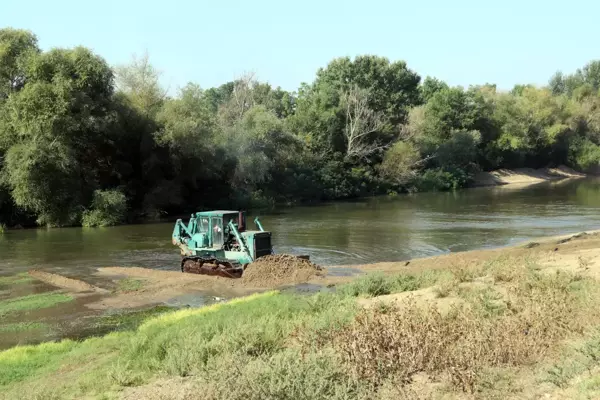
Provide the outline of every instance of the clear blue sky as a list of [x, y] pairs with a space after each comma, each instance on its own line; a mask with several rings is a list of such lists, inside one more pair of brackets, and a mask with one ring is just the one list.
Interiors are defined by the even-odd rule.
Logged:
[[422, 76], [431, 75], [455, 85], [497, 83], [501, 89], [509, 89], [516, 83], [544, 84], [555, 71], [571, 72], [600, 55], [598, 22], [600, 0], [556, 0], [412, 0], [301, 0], [297, 1], [275, 0], [172, 0], [168, 1], [114, 0], [95, 1], [71, 0], [31, 0], [25, 3], [14, 0], [4, 0], [0, 10], [0, 25], [29, 29], [37, 34], [41, 48], [83, 46], [91, 48], [113, 65], [128, 62], [133, 53], [149, 52], [152, 63], [163, 72], [163, 83], [173, 91], [191, 80], [206, 88], [224, 83], [247, 71], [255, 71], [259, 79], [294, 91], [301, 82], [312, 82], [316, 70], [335, 57], [374, 53], [395, 60], [402, 59]]

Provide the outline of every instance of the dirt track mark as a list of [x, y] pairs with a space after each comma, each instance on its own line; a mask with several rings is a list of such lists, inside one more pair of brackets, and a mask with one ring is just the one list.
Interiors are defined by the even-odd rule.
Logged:
[[74, 292], [92, 292], [96, 294], [101, 293], [108, 293], [108, 290], [94, 286], [86, 282], [79, 280], [70, 278], [57, 274], [42, 271], [34, 269], [29, 271], [28, 274], [34, 278], [54, 286]]

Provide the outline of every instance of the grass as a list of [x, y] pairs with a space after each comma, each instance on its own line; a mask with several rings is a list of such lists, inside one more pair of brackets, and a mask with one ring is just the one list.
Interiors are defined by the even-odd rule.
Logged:
[[71, 301], [74, 298], [69, 295], [58, 292], [46, 292], [44, 293], [36, 294], [14, 298], [7, 299], [0, 302], [0, 317], [2, 317], [12, 313], [23, 312], [52, 307], [58, 304]]
[[452, 279], [453, 276], [451, 272], [442, 270], [435, 270], [431, 271], [426, 271], [419, 274], [400, 274], [391, 276], [380, 273], [373, 273], [362, 276], [347, 284], [340, 286], [336, 291], [344, 296], [357, 297], [375, 297], [390, 294], [416, 290], [432, 286], [439, 282], [446, 282]]
[[12, 285], [28, 283], [33, 281], [34, 279], [29, 274], [25, 272], [26, 273], [21, 273], [16, 275], [10, 276], [6, 276], [0, 277], [0, 285]]
[[47, 324], [39, 322], [18, 322], [16, 323], [0, 324], [0, 333], [17, 333], [38, 330], [46, 330], [50, 327]]
[[[268, 292], [196, 309], [186, 309], [153, 316], [141, 323], [142, 316], [115, 322], [116, 327], [127, 326], [127, 330], [78, 342], [66, 341], [14, 348], [0, 353], [0, 397], [42, 398], [49, 393], [56, 398], [119, 398], [126, 389], [131, 398], [191, 399], [201, 393], [203, 399], [313, 399], [324, 398], [354, 400], [427, 398], [414, 383], [416, 375], [428, 378], [427, 389], [459, 395], [465, 392], [480, 398], [501, 398], [510, 389], [510, 394], [523, 395], [522, 372], [539, 368], [539, 379], [560, 390], [573, 388], [574, 377], [591, 374], [579, 380], [577, 390], [596, 394], [600, 383], [590, 372], [600, 369], [600, 331], [588, 331], [589, 326], [600, 325], [600, 315], [595, 305], [599, 299], [600, 284], [582, 275], [563, 272], [548, 274], [526, 259], [505, 259], [466, 268], [390, 276], [375, 274], [364, 276], [334, 292], [303, 296], [286, 293]], [[451, 292], [465, 300], [447, 313], [439, 313], [435, 307], [427, 307], [408, 298], [401, 306], [359, 308], [355, 297], [369, 297], [451, 284]], [[574, 341], [580, 343], [567, 351], [564, 344]], [[151, 385], [159, 377], [164, 381], [159, 385]], [[565, 360], [556, 359], [556, 355], [565, 353]]]
[[144, 281], [136, 279], [131, 278], [127, 278], [118, 281], [117, 285], [116, 292], [124, 293], [133, 292], [141, 290], [144, 286]]

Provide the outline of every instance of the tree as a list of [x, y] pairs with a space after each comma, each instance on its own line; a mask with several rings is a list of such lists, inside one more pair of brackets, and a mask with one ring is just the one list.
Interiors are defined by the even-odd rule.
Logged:
[[434, 94], [442, 90], [450, 88], [445, 82], [444, 82], [436, 78], [430, 77], [429, 76], [425, 78], [421, 87], [421, 95], [424, 102], [429, 101]]
[[417, 168], [423, 164], [418, 149], [410, 141], [398, 141], [386, 151], [382, 164], [380, 166], [380, 170], [385, 178], [398, 185], [402, 185], [406, 184], [416, 176]]
[[376, 151], [384, 148], [386, 146], [373, 140], [372, 134], [378, 132], [384, 125], [382, 114], [369, 108], [369, 91], [355, 86], [342, 94], [341, 99], [341, 103], [345, 111], [345, 125], [344, 134], [346, 141], [346, 156], [350, 158], [366, 158]]
[[362, 89], [370, 90], [369, 107], [377, 112], [384, 112], [392, 125], [403, 122], [411, 106], [419, 104], [420, 100], [419, 86], [420, 76], [408, 68], [404, 61], [390, 62], [388, 58], [369, 55], [361, 55], [352, 60], [348, 57], [334, 59], [326, 67], [319, 70], [314, 85], [317, 87], [323, 84], [329, 85], [338, 91], [348, 91], [355, 85]]
[[0, 29], [0, 100], [7, 98], [10, 94], [23, 88], [27, 77], [26, 68], [27, 58], [31, 57], [39, 53], [39, 49], [37, 45], [37, 37], [29, 31], [8, 28]]
[[127, 65], [123, 65], [115, 67], [116, 81], [116, 87], [130, 98], [132, 104], [140, 110], [145, 115], [151, 117], [155, 116], [159, 111], [166, 97], [167, 91], [160, 86], [160, 73], [150, 62], [149, 55], [146, 51], [141, 57], [133, 56], [131, 62]]
[[40, 224], [53, 225], [69, 225], [78, 223], [85, 204], [90, 201], [94, 190], [99, 186], [99, 174], [111, 149], [106, 134], [111, 124], [112, 72], [105, 61], [84, 48], [79, 47], [71, 50], [56, 49], [30, 57], [25, 67], [27, 77], [24, 87], [19, 91], [10, 95], [3, 106], [4, 111], [0, 125], [0, 152], [6, 155], [1, 175], [16, 204], [34, 213]]
[[258, 83], [255, 78], [255, 73], [246, 73], [233, 82], [233, 87], [227, 102], [223, 104], [219, 111], [222, 124], [227, 125], [231, 125], [241, 120], [246, 112], [253, 107], [256, 103], [254, 96], [254, 90]]

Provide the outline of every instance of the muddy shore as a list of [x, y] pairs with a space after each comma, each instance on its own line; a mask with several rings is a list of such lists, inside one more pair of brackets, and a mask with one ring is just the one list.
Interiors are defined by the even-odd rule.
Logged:
[[[41, 271], [31, 271], [30, 275], [37, 279], [79, 296], [95, 295], [95, 301], [88, 303], [87, 307], [95, 310], [112, 309], [130, 309], [160, 304], [182, 295], [196, 295], [213, 296], [218, 299], [228, 299], [273, 289], [278, 289], [300, 285], [309, 285], [314, 288], [331, 287], [348, 282], [357, 276], [333, 276], [324, 269], [312, 271], [304, 270], [299, 272], [289, 268], [283, 268], [289, 275], [281, 274], [277, 276], [273, 274], [274, 265], [269, 265], [263, 271], [264, 277], [260, 280], [260, 272], [254, 270], [250, 279], [233, 279], [211, 276], [184, 274], [179, 271], [156, 270], [140, 267], [123, 267], [115, 266], [99, 268], [96, 274], [113, 281], [132, 280], [137, 284], [135, 290], [118, 291], [97, 287], [83, 281]], [[539, 263], [549, 266], [559, 264], [564, 268], [576, 270], [584, 260], [591, 267], [595, 267], [595, 261], [600, 255], [600, 232], [592, 232], [543, 238], [509, 247], [461, 252], [406, 261], [353, 265], [352, 269], [361, 273], [370, 273], [377, 272], [386, 274], [403, 273], [416, 273], [424, 270], [446, 268], [463, 267], [504, 256], [535, 256]], [[600, 278], [600, 268], [590, 268], [591, 274]]]

